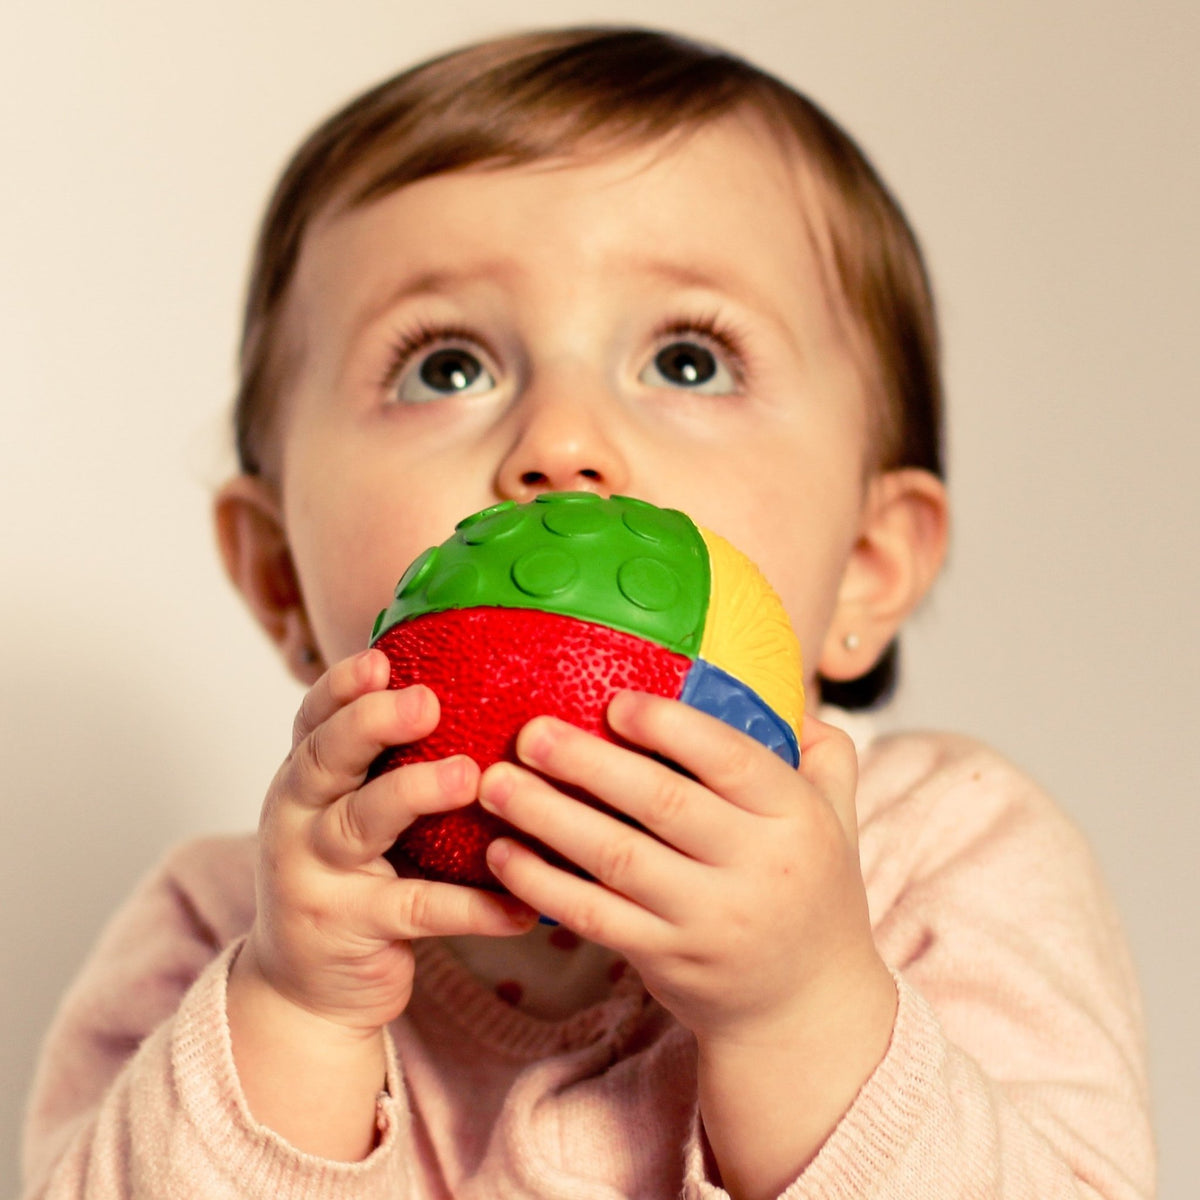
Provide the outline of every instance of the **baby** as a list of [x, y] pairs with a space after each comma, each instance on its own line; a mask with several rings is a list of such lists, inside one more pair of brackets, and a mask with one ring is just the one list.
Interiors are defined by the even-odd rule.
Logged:
[[[984, 747], [933, 734], [881, 738], [837, 708], [884, 700], [895, 675], [897, 634], [938, 575], [947, 539], [935, 318], [919, 251], [898, 206], [849, 137], [793, 89], [720, 51], [644, 30], [554, 31], [490, 41], [421, 65], [366, 93], [316, 130], [287, 167], [265, 218], [249, 290], [235, 425], [242, 471], [216, 498], [217, 531], [229, 574], [307, 692], [254, 838], [211, 840], [179, 849], [118, 914], [59, 1014], [42, 1059], [27, 1131], [27, 1196], [398, 1197], [1151, 1196], [1154, 1183], [1138, 994], [1120, 932], [1083, 841], [1036, 787]], [[362, 648], [403, 567], [477, 508], [566, 489], [629, 495], [682, 510], [750, 555], [780, 594], [802, 646], [806, 689], [827, 706], [805, 719], [798, 771], [743, 734], [675, 701], [624, 691], [607, 709], [616, 744], [542, 716], [521, 730], [516, 764], [480, 768], [463, 755], [366, 779], [380, 750], [426, 737], [439, 724], [439, 698], [422, 686], [390, 692], [384, 655]], [[476, 801], [580, 869], [570, 872], [510, 838], [488, 848], [503, 894], [398, 877], [381, 855], [411, 821]], [[579, 800], [580, 788], [635, 824]]]

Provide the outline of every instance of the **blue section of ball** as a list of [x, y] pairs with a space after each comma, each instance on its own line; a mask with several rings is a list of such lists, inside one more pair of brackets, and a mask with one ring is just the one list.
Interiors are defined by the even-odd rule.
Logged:
[[751, 736], [794, 767], [798, 766], [800, 759], [799, 745], [790, 726], [755, 692], [733, 676], [699, 658], [688, 672], [680, 698], [685, 703], [718, 718], [727, 724]]

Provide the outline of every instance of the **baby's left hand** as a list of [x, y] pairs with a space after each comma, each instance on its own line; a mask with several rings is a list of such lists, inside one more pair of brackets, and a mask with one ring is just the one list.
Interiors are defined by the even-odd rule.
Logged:
[[[745, 734], [677, 701], [626, 691], [614, 699], [607, 713], [612, 731], [639, 750], [612, 744], [553, 718], [538, 718], [524, 727], [517, 742], [518, 755], [533, 771], [502, 762], [486, 770], [480, 785], [481, 804], [588, 872], [590, 881], [560, 869], [510, 838], [498, 841], [488, 850], [491, 868], [513, 894], [585, 938], [617, 950], [638, 970], [649, 991], [701, 1040], [756, 1038], [803, 1027], [853, 993], [856, 974], [870, 986], [880, 977], [857, 855], [856, 756], [848, 736], [812, 717], [805, 718], [801, 768], [797, 771]], [[563, 793], [543, 776], [580, 788], [637, 822], [635, 827]], [[654, 753], [680, 765], [692, 778], [656, 759]]]

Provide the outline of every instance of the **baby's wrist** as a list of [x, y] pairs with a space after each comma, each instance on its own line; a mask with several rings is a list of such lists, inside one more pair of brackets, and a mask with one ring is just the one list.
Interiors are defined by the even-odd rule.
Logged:
[[231, 1027], [241, 1024], [258, 1028], [269, 1027], [282, 1037], [303, 1038], [310, 1047], [327, 1046], [331, 1054], [337, 1054], [342, 1047], [349, 1051], [356, 1047], [382, 1045], [382, 1028], [375, 1025], [343, 1019], [309, 1004], [279, 983], [264, 967], [256, 952], [251, 936], [243, 945], [231, 967], [227, 993], [227, 1006]]
[[731, 1194], [775, 1195], [802, 1171], [850, 1108], [888, 1051], [898, 1002], [893, 978], [877, 955], [862, 973], [847, 970], [841, 988], [809, 988], [793, 1007], [732, 1024], [715, 1036], [698, 1037], [698, 1096], [704, 1129], [721, 1177]]
[[257, 967], [252, 953], [244, 946], [228, 977], [227, 1010], [235, 1068], [247, 1108], [259, 1123], [275, 1131], [297, 1149], [322, 1158], [341, 1161], [358, 1161], [370, 1154], [377, 1141], [376, 1110], [378, 1095], [386, 1088], [387, 1054], [382, 1029], [355, 1029], [307, 1009], [277, 990]]
[[889, 969], [873, 951], [858, 968], [842, 967], [825, 980], [818, 979], [777, 1007], [740, 1014], [695, 1034], [701, 1054], [711, 1061], [722, 1059], [769, 1057], [785, 1047], [803, 1057], [859, 1057], [864, 1046], [878, 1047], [877, 1063], [889, 1043], [897, 1006], [896, 985]]

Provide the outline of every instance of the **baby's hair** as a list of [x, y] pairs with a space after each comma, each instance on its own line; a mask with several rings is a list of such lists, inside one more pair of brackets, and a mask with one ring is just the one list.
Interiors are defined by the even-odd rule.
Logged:
[[[683, 139], [703, 125], [733, 114], [759, 118], [774, 135], [801, 180], [806, 221], [831, 300], [853, 345], [872, 400], [869, 468], [920, 467], [942, 477], [941, 386], [936, 320], [929, 282], [916, 239], [899, 207], [855, 142], [816, 105], [788, 85], [734, 55], [672, 34], [636, 28], [590, 27], [519, 34], [471, 45], [422, 63], [370, 89], [325, 121], [302, 144], [286, 167], [269, 202], [255, 250], [245, 309], [234, 420], [236, 449], [243, 473], [266, 474], [276, 398], [286, 381], [288, 357], [283, 312], [306, 232], [318, 216], [367, 204], [421, 179], [474, 167], [515, 167]], [[884, 700], [896, 682], [895, 643], [868, 675], [848, 683], [822, 681], [823, 699], [861, 708]]]

